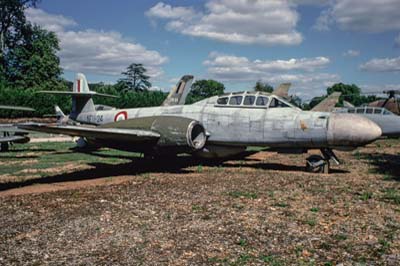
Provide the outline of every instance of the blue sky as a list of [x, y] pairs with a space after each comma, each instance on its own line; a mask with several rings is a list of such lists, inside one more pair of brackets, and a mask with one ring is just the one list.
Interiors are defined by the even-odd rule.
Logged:
[[61, 49], [59, 54], [66, 79], [73, 79], [76, 72], [84, 72], [90, 82], [104, 81], [111, 84], [116, 81], [125, 67], [134, 62], [143, 63], [149, 70], [154, 86], [167, 90], [184, 74], [193, 74], [197, 79], [210, 78], [224, 82], [228, 91], [250, 89], [257, 80], [262, 80], [275, 86], [282, 82], [293, 82], [292, 91], [305, 99], [322, 94], [328, 86], [336, 82], [355, 83], [365, 91], [372, 91], [400, 87], [400, 0], [241, 0], [175, 1], [136, 1], [120, 0], [112, 1], [42, 0], [36, 9], [25, 11], [29, 20], [55, 32], [59, 36]]

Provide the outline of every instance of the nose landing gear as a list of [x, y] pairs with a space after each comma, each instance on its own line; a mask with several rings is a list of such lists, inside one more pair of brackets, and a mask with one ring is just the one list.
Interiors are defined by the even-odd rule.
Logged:
[[318, 155], [312, 155], [306, 159], [306, 170], [307, 172], [318, 173], [323, 173], [328, 174], [330, 171], [330, 162], [331, 160], [337, 164], [337, 165], [341, 164], [339, 160], [332, 150], [333, 149], [323, 148], [325, 149], [321, 149], [322, 156]]

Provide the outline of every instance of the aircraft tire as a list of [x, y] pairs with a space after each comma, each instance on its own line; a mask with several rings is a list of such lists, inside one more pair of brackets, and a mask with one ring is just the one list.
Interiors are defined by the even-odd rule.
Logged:
[[316, 173], [329, 173], [329, 170], [330, 166], [329, 161], [325, 160], [322, 156], [316, 155], [312, 155], [306, 159], [306, 170], [307, 172]]

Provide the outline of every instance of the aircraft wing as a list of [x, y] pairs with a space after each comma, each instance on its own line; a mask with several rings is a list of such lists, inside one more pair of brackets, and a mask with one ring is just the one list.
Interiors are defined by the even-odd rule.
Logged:
[[339, 100], [340, 95], [341, 97], [341, 92], [335, 92], [331, 94], [321, 102], [312, 109], [311, 110], [311, 111], [320, 112], [330, 112], [332, 111]]
[[17, 136], [10, 136], [4, 137], [0, 137], [0, 143], [16, 142], [25, 140], [28, 138], [25, 136], [21, 136], [15, 135]]
[[104, 128], [84, 126], [60, 125], [36, 124], [30, 123], [32, 124], [21, 124], [17, 126], [22, 129], [50, 133], [61, 134], [73, 136], [77, 136], [95, 139], [112, 140], [116, 140], [116, 139], [124, 141], [135, 142], [157, 140], [160, 138], [160, 134], [149, 130], [131, 129], [109, 128]]

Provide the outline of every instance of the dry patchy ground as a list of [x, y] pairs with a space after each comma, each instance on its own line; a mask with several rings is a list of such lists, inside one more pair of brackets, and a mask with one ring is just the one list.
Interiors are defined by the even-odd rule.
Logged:
[[304, 173], [304, 156], [262, 152], [240, 160], [233, 160], [220, 165], [209, 165], [184, 157], [177, 160], [145, 161], [130, 154], [107, 150], [90, 154], [76, 154], [69, 150], [72, 144], [34, 144], [19, 146], [19, 150], [0, 155], [0, 265], [41, 265], [45, 264], [104, 265], [354, 265], [400, 265], [400, 141], [382, 141], [351, 153], [339, 153], [339, 157], [346, 162], [331, 175]]

